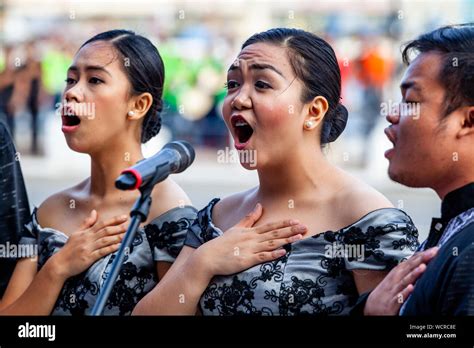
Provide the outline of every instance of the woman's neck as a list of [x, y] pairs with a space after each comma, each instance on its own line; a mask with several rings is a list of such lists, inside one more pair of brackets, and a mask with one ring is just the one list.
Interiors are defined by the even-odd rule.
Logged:
[[118, 190], [115, 186], [115, 181], [123, 170], [135, 164], [140, 160], [144, 158], [139, 144], [135, 146], [114, 146], [107, 149], [102, 149], [98, 152], [90, 155], [91, 157], [91, 165], [90, 188], [89, 192], [91, 196], [101, 199], [119, 194], [124, 192]]
[[295, 200], [319, 192], [318, 196], [321, 196], [330, 191], [331, 183], [335, 181], [339, 172], [337, 168], [328, 162], [324, 155], [321, 151], [301, 150], [296, 150], [288, 158], [277, 165], [263, 168], [258, 171], [260, 185], [259, 186], [256, 199], [262, 202], [278, 200]]

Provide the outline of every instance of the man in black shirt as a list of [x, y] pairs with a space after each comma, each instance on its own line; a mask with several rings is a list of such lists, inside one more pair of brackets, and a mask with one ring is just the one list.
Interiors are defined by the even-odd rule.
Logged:
[[16, 263], [17, 258], [21, 255], [16, 255], [19, 249], [15, 248], [24, 232], [24, 225], [28, 223], [30, 219], [30, 212], [28, 200], [19, 161], [19, 157], [13, 144], [11, 136], [6, 124], [0, 119], [0, 300], [3, 295]]
[[[433, 219], [428, 239], [419, 247], [422, 251], [435, 246], [439, 248], [436, 257], [427, 265], [426, 253], [394, 268], [384, 280], [368, 295], [362, 296], [359, 302], [366, 315], [474, 315], [474, 24], [444, 27], [422, 35], [408, 44], [403, 51], [403, 60], [409, 66], [400, 85], [404, 106], [399, 112], [389, 115], [386, 119], [392, 124], [384, 131], [395, 147], [385, 153], [389, 161], [389, 176], [393, 180], [411, 187], [429, 187], [436, 191], [442, 201], [441, 217]], [[410, 60], [410, 53], [418, 53], [414, 60]]]
[[433, 219], [431, 232], [426, 242], [426, 246], [439, 245], [440, 249], [435, 259], [431, 261], [423, 275], [417, 282], [414, 291], [400, 311], [400, 315], [474, 315], [474, 183], [470, 183], [447, 194], [443, 199], [441, 219]]

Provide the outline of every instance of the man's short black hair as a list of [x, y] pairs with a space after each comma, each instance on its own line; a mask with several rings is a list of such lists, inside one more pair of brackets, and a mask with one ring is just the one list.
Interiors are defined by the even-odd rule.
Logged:
[[410, 54], [416, 53], [439, 52], [442, 56], [442, 66], [439, 73], [438, 79], [445, 88], [446, 93], [445, 100], [446, 108], [445, 106], [444, 116], [448, 115], [460, 107], [474, 105], [474, 23], [465, 23], [465, 24], [445, 26], [421, 35], [416, 39], [409, 42], [404, 46], [402, 54], [403, 61], [406, 65], [410, 65]]

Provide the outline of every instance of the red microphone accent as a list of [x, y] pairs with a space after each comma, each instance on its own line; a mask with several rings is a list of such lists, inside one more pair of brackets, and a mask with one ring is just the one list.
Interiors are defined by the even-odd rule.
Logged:
[[122, 171], [121, 175], [122, 174], [130, 173], [131, 174], [135, 177], [136, 181], [135, 187], [134, 187], [130, 190], [134, 190], [137, 189], [141, 186], [142, 182], [142, 178], [140, 174], [137, 170], [133, 169], [127, 169], [123, 171]]

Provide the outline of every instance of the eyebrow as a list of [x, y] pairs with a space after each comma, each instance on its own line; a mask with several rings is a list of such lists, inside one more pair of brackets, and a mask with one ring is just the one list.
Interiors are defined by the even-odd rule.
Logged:
[[[106, 73], [111, 77], [113, 77], [112, 76], [108, 70], [101, 66], [97, 66], [89, 65], [90, 66], [86, 66], [85, 69], [86, 71], [97, 70], [102, 71]], [[72, 71], [76, 72], [80, 70], [79, 69], [77, 66], [70, 66], [68, 70], [68, 71]]]
[[[277, 69], [273, 66], [269, 64], [263, 63], [252, 63], [249, 68], [255, 70], [262, 70], [269, 69], [284, 77], [284, 75]], [[228, 70], [229, 72], [235, 70], [239, 68], [239, 66], [238, 65], [232, 64]]]
[[422, 89], [419, 84], [418, 84], [414, 81], [407, 81], [400, 84], [400, 89], [403, 91], [405, 91], [410, 88], [415, 90], [419, 92], [422, 92]]

